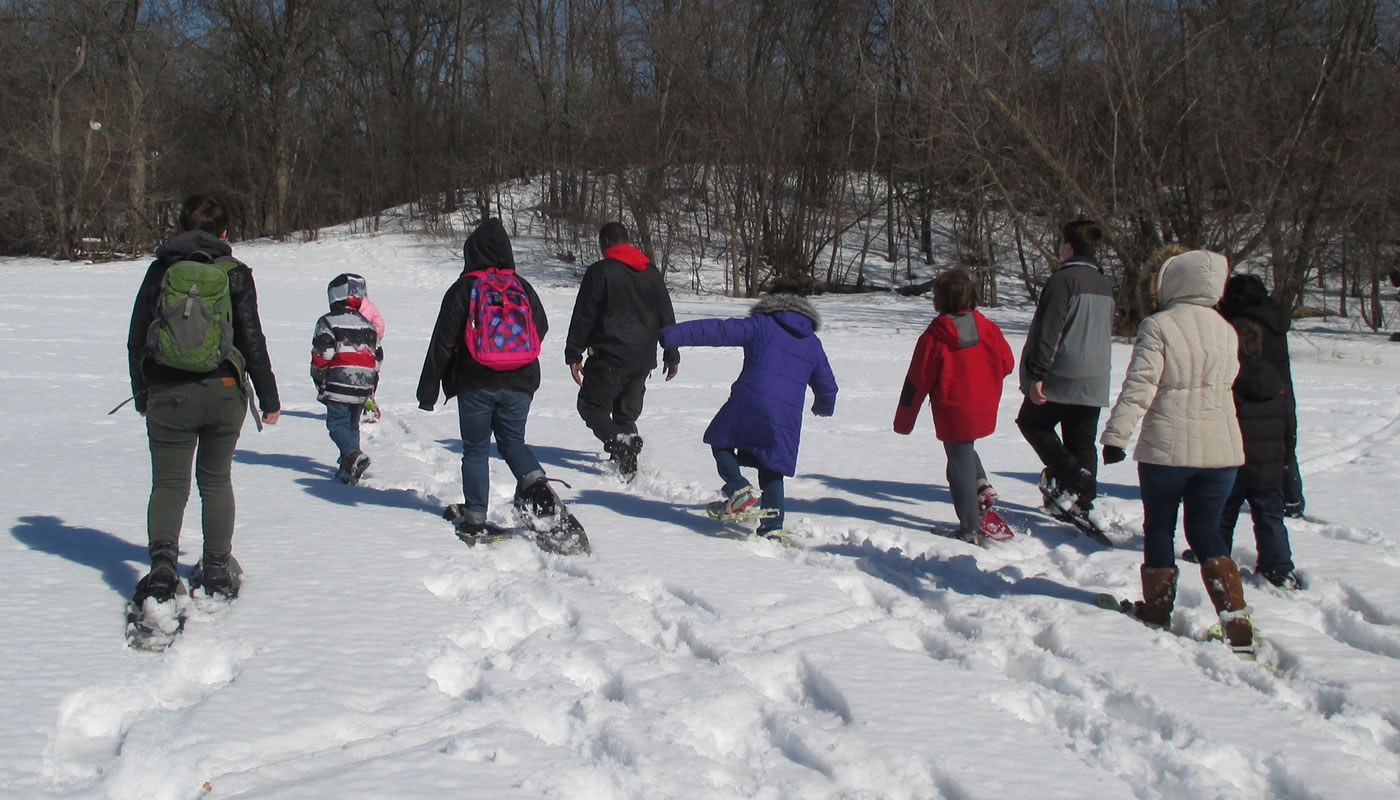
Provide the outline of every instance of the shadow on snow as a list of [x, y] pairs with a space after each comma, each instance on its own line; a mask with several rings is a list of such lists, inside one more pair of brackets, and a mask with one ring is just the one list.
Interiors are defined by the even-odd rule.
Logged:
[[[19, 518], [19, 524], [12, 527], [11, 535], [32, 550], [53, 554], [99, 571], [105, 583], [124, 597], [130, 594], [139, 579], [148, 560], [148, 552], [145, 546], [132, 543], [108, 532], [92, 528], [69, 526], [56, 516], [32, 515]], [[132, 562], [144, 565], [140, 568], [133, 566]]]

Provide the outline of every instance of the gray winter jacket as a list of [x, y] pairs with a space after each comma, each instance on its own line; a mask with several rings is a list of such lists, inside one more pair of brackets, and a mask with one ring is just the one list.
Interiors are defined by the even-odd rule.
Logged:
[[1043, 391], [1049, 401], [1069, 405], [1105, 407], [1109, 405], [1111, 332], [1114, 313], [1113, 287], [1111, 281], [1092, 260], [1071, 259], [1062, 263], [1047, 281], [1030, 325], [1020, 361], [1019, 375], [1021, 392], [1029, 397], [1033, 382], [1043, 381]]

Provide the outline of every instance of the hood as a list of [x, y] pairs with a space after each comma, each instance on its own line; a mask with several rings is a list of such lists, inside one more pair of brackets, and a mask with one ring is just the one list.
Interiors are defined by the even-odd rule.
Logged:
[[1282, 336], [1291, 328], [1291, 316], [1281, 304], [1269, 295], [1261, 280], [1253, 276], [1235, 275], [1228, 280], [1219, 307], [1221, 312], [1229, 319], [1244, 317], [1255, 320], [1273, 335]]
[[163, 244], [156, 250], [156, 257], [169, 263], [185, 259], [195, 252], [203, 252], [214, 258], [232, 255], [231, 245], [216, 236], [205, 231], [197, 229], [180, 233]]
[[647, 256], [634, 246], [630, 244], [620, 244], [609, 247], [603, 254], [603, 258], [618, 260], [634, 270], [642, 271], [651, 263]]
[[820, 329], [820, 316], [811, 304], [802, 297], [791, 294], [779, 293], [768, 295], [760, 299], [750, 310], [750, 315], [766, 314], [771, 316], [783, 327], [795, 336], [801, 338], [812, 335]]
[[1157, 277], [1157, 301], [1160, 308], [1165, 309], [1178, 302], [1213, 307], [1220, 300], [1229, 271], [1228, 263], [1224, 255], [1204, 250], [1193, 250], [1168, 259], [1162, 266]]
[[464, 272], [495, 267], [514, 270], [515, 264], [509, 238], [499, 218], [489, 218], [470, 234], [464, 244]]
[[343, 303], [352, 308], [358, 308], [360, 301], [367, 296], [367, 289], [365, 280], [361, 275], [345, 273], [336, 277], [328, 284], [327, 291], [329, 304], [332, 308], [338, 303]]
[[977, 320], [974, 312], [968, 311], [942, 314], [935, 318], [930, 328], [931, 334], [934, 339], [953, 349], [959, 349], [978, 344]]

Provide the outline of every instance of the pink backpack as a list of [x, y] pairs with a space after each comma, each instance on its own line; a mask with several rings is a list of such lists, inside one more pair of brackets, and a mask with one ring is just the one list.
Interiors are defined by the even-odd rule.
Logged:
[[469, 273], [478, 276], [472, 287], [468, 308], [468, 316], [464, 334], [467, 350], [477, 362], [493, 370], [506, 371], [517, 369], [537, 359], [541, 352], [540, 338], [533, 320], [529, 296], [515, 271], [493, 268]]

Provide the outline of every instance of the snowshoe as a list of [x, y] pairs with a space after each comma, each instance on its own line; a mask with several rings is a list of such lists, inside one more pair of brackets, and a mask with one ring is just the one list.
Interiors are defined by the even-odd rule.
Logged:
[[206, 554], [194, 567], [189, 578], [190, 592], [192, 597], [214, 598], [229, 601], [237, 597], [240, 589], [243, 572], [238, 562], [231, 554], [220, 557], [212, 557]]
[[779, 514], [777, 509], [762, 508], [756, 505], [737, 513], [729, 514], [725, 512], [724, 507], [725, 501], [717, 501], [706, 505], [706, 514], [710, 519], [728, 523], [743, 523], [775, 517]]
[[[1095, 541], [1106, 546], [1115, 545], [1105, 534], [1105, 525], [1093, 518], [1092, 513], [1074, 492], [1061, 486], [1050, 476], [1050, 470], [1047, 468], [1042, 471], [1039, 486], [1044, 501], [1043, 510], [1046, 514], [1059, 521], [1072, 525], [1079, 531]], [[1081, 476], [1088, 476], [1088, 471], [1080, 469]]]
[[547, 529], [535, 531], [535, 544], [543, 550], [561, 555], [577, 555], [591, 553], [591, 547], [584, 528], [574, 515], [565, 510], [561, 519]]
[[141, 579], [127, 602], [125, 612], [125, 636], [128, 646], [133, 649], [156, 652], [165, 650], [182, 632], [186, 619], [185, 588], [172, 564], [161, 563], [156, 565], [149, 574]]
[[786, 548], [794, 548], [801, 549], [802, 545], [800, 541], [792, 535], [780, 528], [765, 528], [761, 526], [752, 534], [755, 538], [762, 539], [776, 543]]
[[960, 541], [980, 547], [985, 548], [987, 539], [986, 535], [979, 531], [968, 533], [963, 532], [959, 526], [944, 524], [931, 526], [928, 530], [933, 534]]
[[1286, 592], [1302, 590], [1306, 587], [1301, 577], [1293, 570], [1270, 570], [1257, 573], [1273, 586]]
[[778, 509], [762, 508], [759, 504], [759, 497], [754, 491], [752, 485], [745, 485], [726, 499], [706, 504], [706, 514], [711, 519], [729, 522], [742, 522], [778, 516]]
[[1014, 531], [996, 511], [989, 507], [981, 512], [979, 523], [982, 535], [986, 538], [995, 541], [1005, 541], [1014, 537]]
[[337, 477], [340, 482], [351, 485], [356, 485], [370, 465], [370, 458], [360, 450], [356, 449], [350, 451], [341, 459]]
[[542, 477], [528, 487], [517, 491], [513, 504], [517, 525], [533, 531], [536, 544], [543, 550], [563, 555], [586, 554], [592, 550], [583, 526], [567, 508], [549, 484], [550, 479]]
[[639, 435], [623, 433], [615, 436], [604, 444], [604, 450], [609, 453], [609, 458], [616, 466], [619, 475], [624, 482], [629, 482], [634, 479], [637, 471], [639, 454], [643, 446], [643, 440]]
[[[1255, 663], [1272, 672], [1278, 672], [1280, 668], [1278, 654], [1269, 641], [1261, 636], [1258, 628], [1251, 625], [1252, 634], [1250, 644], [1242, 646], [1230, 645], [1221, 622], [1217, 622], [1209, 627], [1203, 637], [1205, 641], [1222, 643], [1229, 647], [1232, 653], [1242, 660]], [[1248, 621], [1248, 614], [1243, 614], [1244, 618]]]
[[1074, 505], [1077, 497], [1067, 489], [1060, 486], [1054, 479], [1048, 467], [1041, 471], [1038, 487], [1042, 495], [1046, 512], [1054, 516], [1061, 514], [1067, 514]]
[[466, 508], [464, 504], [451, 504], [442, 512], [443, 519], [452, 523], [456, 537], [469, 546], [494, 543], [517, 537], [525, 537], [524, 532], [487, 522], [476, 523], [466, 520]]
[[1091, 517], [1090, 513], [1077, 506], [1072, 506], [1070, 511], [1063, 511], [1047, 502], [1043, 509], [1046, 514], [1057, 520], [1071, 525], [1077, 530], [1101, 545], [1112, 547], [1114, 543], [1106, 534], [1103, 527]]

